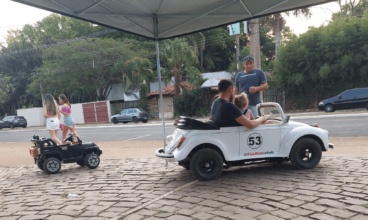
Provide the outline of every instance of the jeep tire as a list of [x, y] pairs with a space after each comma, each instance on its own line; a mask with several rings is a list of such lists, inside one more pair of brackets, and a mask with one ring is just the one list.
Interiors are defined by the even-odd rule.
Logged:
[[84, 162], [87, 167], [91, 169], [94, 169], [98, 167], [100, 163], [100, 159], [98, 155], [94, 153], [89, 153], [89, 155], [88, 153], [84, 159]]
[[290, 160], [293, 165], [294, 166], [299, 169], [310, 169], [314, 167], [320, 162], [322, 155], [322, 150], [320, 144], [315, 140], [311, 138], [302, 138], [295, 143], [290, 153]]
[[221, 155], [215, 150], [209, 148], [205, 148], [199, 150], [195, 152], [190, 161], [190, 168], [193, 174], [197, 179], [205, 181], [210, 180], [212, 180], [218, 178], [222, 172], [223, 166], [223, 160]]
[[46, 173], [51, 174], [55, 174], [59, 172], [61, 168], [61, 164], [60, 160], [54, 157], [49, 157], [51, 158], [47, 158], [43, 163], [43, 169]]

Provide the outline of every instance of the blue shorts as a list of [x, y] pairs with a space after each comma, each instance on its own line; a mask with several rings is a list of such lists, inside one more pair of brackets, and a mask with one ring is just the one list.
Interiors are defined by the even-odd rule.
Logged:
[[69, 127], [73, 127], [75, 126], [75, 122], [72, 116], [68, 115], [66, 116], [64, 116], [64, 123], [63, 123], [64, 125]]

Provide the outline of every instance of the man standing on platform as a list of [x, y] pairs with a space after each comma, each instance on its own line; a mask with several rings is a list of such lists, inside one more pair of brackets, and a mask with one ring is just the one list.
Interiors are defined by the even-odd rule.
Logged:
[[251, 110], [254, 117], [258, 116], [256, 109], [257, 104], [261, 103], [260, 92], [268, 89], [267, 79], [264, 72], [260, 69], [254, 69], [254, 60], [252, 56], [248, 56], [244, 58], [243, 63], [245, 70], [238, 73], [235, 80], [234, 91], [234, 96], [244, 92], [248, 95], [249, 102], [248, 109]]

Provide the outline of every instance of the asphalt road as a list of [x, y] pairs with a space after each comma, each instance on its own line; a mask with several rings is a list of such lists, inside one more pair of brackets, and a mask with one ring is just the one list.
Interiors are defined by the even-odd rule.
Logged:
[[[85, 128], [77, 128], [78, 133], [83, 141], [120, 141], [127, 140], [132, 141], [136, 140], [143, 141], [158, 141], [163, 140], [163, 132], [162, 125], [122, 125], [120, 126], [93, 127]], [[349, 116], [347, 117], [337, 117], [315, 118], [291, 118], [291, 120], [308, 124], [318, 123], [320, 127], [328, 130], [331, 137], [347, 137], [368, 136], [368, 116]], [[4, 129], [0, 131], [0, 142], [29, 142], [33, 135], [37, 134], [41, 137], [49, 137], [48, 130], [32, 130], [34, 131], [26, 130], [14, 130]], [[166, 125], [166, 136], [174, 132], [175, 127], [172, 125]], [[58, 136], [61, 140], [61, 133], [59, 130]]]

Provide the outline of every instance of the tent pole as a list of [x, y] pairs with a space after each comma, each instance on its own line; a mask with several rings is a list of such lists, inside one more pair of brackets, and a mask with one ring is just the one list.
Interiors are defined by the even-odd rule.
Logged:
[[164, 109], [162, 92], [161, 83], [161, 79], [160, 64], [159, 49], [157, 25], [157, 17], [155, 17], [154, 22], [153, 21], [155, 28], [155, 38], [156, 52], [157, 70], [158, 74], [159, 94], [159, 101], [161, 110], [161, 114], [163, 129], [163, 135], [164, 147], [165, 149], [166, 141], [165, 123], [164, 116]]

